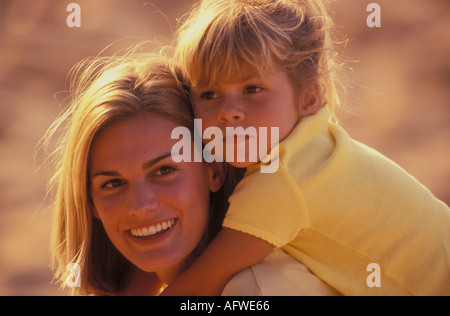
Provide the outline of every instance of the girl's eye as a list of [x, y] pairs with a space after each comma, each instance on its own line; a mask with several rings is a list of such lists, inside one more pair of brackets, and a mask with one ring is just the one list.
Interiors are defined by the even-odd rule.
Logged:
[[123, 181], [119, 179], [115, 179], [111, 180], [102, 185], [101, 189], [104, 190], [112, 190], [122, 185], [123, 185]]
[[245, 88], [245, 93], [250, 94], [255, 94], [263, 90], [261, 89], [263, 88], [261, 88], [257, 86], [249, 86]]
[[176, 170], [175, 168], [168, 166], [164, 166], [160, 168], [153, 174], [157, 176], [162, 176], [167, 175], [171, 173]]
[[208, 100], [212, 100], [216, 98], [217, 98], [217, 94], [213, 91], [208, 91], [201, 94], [201, 99]]

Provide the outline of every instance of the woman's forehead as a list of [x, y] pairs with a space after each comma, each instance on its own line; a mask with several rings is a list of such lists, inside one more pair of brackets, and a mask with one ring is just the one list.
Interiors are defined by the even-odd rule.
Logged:
[[[180, 156], [182, 156], [184, 162], [195, 162], [193, 150], [199, 150], [193, 145], [193, 141], [191, 133], [189, 129], [176, 123], [171, 120], [160, 115], [144, 114], [144, 115], [118, 121], [110, 125], [97, 134], [92, 143], [90, 153], [90, 169], [96, 172], [106, 169], [110, 170], [145, 169], [149, 169], [146, 167], [154, 165], [150, 162], [170, 159], [175, 163], [180, 162]], [[182, 140], [173, 137], [174, 133], [179, 130], [184, 131]], [[179, 151], [180, 143], [183, 143], [182, 152]], [[185, 159], [186, 156], [191, 159]], [[188, 167], [186, 164], [184, 168]]]
[[110, 155], [117, 157], [129, 155], [129, 160], [134, 158], [141, 152], [155, 152], [155, 155], [160, 154], [159, 151], [170, 150], [171, 146], [170, 141], [172, 131], [177, 125], [169, 120], [158, 115], [152, 115], [145, 114], [135, 117], [114, 122], [97, 133], [91, 145], [91, 153], [98, 153], [106, 159], [111, 159]]

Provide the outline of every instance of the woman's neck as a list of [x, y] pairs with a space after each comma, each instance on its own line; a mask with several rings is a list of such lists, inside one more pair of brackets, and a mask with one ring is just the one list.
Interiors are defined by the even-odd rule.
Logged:
[[191, 256], [179, 264], [157, 272], [156, 273], [161, 280], [167, 285], [171, 284], [174, 281], [183, 273], [190, 267], [195, 260], [195, 256]]
[[146, 272], [136, 268], [135, 272], [132, 275], [128, 283], [127, 290], [125, 294], [131, 296], [156, 296], [160, 294], [162, 288], [163, 288], [164, 284], [159, 278], [156, 273], [150, 272]]
[[138, 268], [133, 272], [127, 287], [128, 289], [126, 292], [127, 295], [136, 296], [155, 296], [159, 295], [164, 288], [175, 280], [192, 264], [195, 259], [196, 258], [192, 257], [179, 264], [157, 272], [146, 272]]

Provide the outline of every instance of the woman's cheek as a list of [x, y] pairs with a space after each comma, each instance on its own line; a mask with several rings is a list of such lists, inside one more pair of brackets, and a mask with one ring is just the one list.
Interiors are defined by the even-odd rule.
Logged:
[[104, 195], [95, 194], [97, 195], [93, 195], [94, 215], [101, 220], [107, 232], [113, 229], [113, 226], [118, 227], [121, 216], [125, 209], [125, 203], [124, 196], [116, 195], [102, 196]]
[[173, 187], [173, 192], [177, 192], [177, 194], [173, 194], [172, 199], [173, 207], [179, 210], [181, 219], [181, 225], [184, 231], [192, 237], [195, 236], [197, 240], [203, 236], [208, 221], [209, 213], [209, 189], [207, 189], [203, 182], [195, 182], [196, 184], [201, 183], [201, 185], [192, 185], [193, 182], [191, 182], [179, 187]]

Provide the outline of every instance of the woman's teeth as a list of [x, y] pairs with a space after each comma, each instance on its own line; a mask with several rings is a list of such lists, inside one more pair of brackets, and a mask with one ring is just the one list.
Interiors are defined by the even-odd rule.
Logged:
[[150, 236], [155, 235], [160, 232], [163, 231], [167, 230], [173, 226], [175, 222], [175, 218], [170, 220], [164, 221], [157, 224], [146, 227], [141, 228], [131, 229], [131, 234], [135, 237], [146, 237]]

